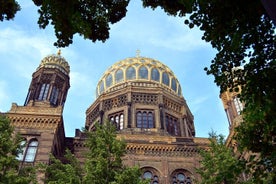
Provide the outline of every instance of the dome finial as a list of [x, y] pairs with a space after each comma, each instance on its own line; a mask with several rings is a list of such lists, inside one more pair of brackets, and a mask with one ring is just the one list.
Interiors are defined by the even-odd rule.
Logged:
[[57, 55], [60, 56], [61, 54], [61, 49], [58, 49]]
[[141, 52], [138, 48], [136, 51], [136, 57], [140, 57], [140, 54]]

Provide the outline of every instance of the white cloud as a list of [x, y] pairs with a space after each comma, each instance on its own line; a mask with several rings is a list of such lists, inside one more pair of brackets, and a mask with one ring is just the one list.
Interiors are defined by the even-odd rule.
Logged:
[[92, 87], [96, 87], [96, 80], [91, 79], [91, 77], [82, 73], [78, 72], [71, 72], [70, 75], [70, 81], [72, 89], [71, 87], [70, 91], [75, 95], [82, 96], [87, 95], [87, 93], [90, 93], [92, 97], [92, 94]]
[[14, 28], [9, 28], [11, 27], [0, 30], [0, 37], [1, 41], [0, 46], [0, 52], [7, 54], [8, 53], [15, 53], [13, 52], [19, 53], [22, 55], [37, 55], [38, 52], [40, 56], [44, 56], [50, 53], [53, 49], [51, 48], [49, 43], [53, 43], [51, 38], [50, 40], [46, 35], [43, 35], [43, 30], [42, 32], [41, 30], [41, 34], [28, 35], [27, 32], [23, 31], [18, 27]]
[[[140, 44], [144, 46], [155, 47], [172, 50], [185, 52], [195, 50], [199, 50], [200, 48], [209, 46], [205, 41], [201, 40], [202, 34], [203, 34], [199, 29], [195, 28], [191, 30], [188, 26], [184, 24], [184, 17], [176, 17], [167, 15], [163, 10], [159, 9], [154, 10], [148, 9], [139, 9], [135, 8], [137, 9], [132, 10], [126, 15], [127, 17], [114, 25], [112, 25], [111, 29], [112, 31], [111, 38], [116, 38], [122, 42], [132, 42], [136, 44]], [[134, 5], [133, 3], [133, 7], [138, 6], [138, 4]]]
[[162, 39], [161, 39], [157, 37], [153, 37], [150, 41], [153, 45], [161, 47], [168, 49], [176, 50], [181, 51], [187, 52], [190, 51], [197, 49], [199, 49], [199, 47], [203, 47], [207, 46], [207, 43], [205, 43], [197, 38], [193, 32], [193, 34], [189, 32], [190, 33], [185, 33], [177, 35], [173, 35], [172, 37], [165, 37]]
[[22, 30], [18, 27], [12, 27], [14, 28], [7, 27], [9, 28], [0, 29], [0, 50], [1, 62], [0, 60], [1, 65], [10, 65], [17, 74], [26, 78], [30, 78], [30, 73], [32, 73], [39, 64], [39, 59], [41, 59], [52, 52], [53, 48], [51, 47], [52, 43], [51, 39], [49, 39], [46, 35], [39, 33], [31, 35], [27, 32]]
[[195, 97], [194, 100], [190, 101], [189, 104], [190, 107], [192, 112], [195, 114], [202, 108], [204, 108], [204, 106], [203, 106], [206, 101], [207, 101], [209, 97], [207, 96], [203, 96], [199, 97]]

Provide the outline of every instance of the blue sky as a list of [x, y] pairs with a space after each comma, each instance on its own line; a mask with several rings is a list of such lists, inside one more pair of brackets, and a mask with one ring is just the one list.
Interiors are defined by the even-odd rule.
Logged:
[[[85, 40], [77, 35], [74, 37], [73, 44], [66, 48], [61, 49], [62, 55], [69, 63], [71, 68], [70, 79], [71, 87], [68, 94], [64, 110], [64, 117], [66, 136], [74, 136], [75, 128], [82, 128], [85, 123], [85, 111], [92, 104], [95, 99], [95, 89], [98, 82], [104, 72], [113, 64], [122, 59], [135, 56], [137, 48], [141, 51], [140, 56], [153, 58], [160, 61], [168, 66], [175, 74], [181, 84], [183, 95], [194, 116], [194, 121], [197, 137], [208, 137], [208, 133], [213, 130], [219, 134], [228, 135], [228, 122], [221, 102], [219, 98], [219, 88], [215, 85], [213, 76], [207, 76], [203, 68], [210, 65], [210, 61], [215, 55], [215, 50], [213, 50], [210, 44], [201, 40], [202, 32], [196, 29], [191, 30], [183, 23], [185, 19], [169, 16], [160, 9], [153, 11], [149, 8], [143, 8], [141, 1], [136, 1], [132, 0], [129, 5], [127, 15], [119, 22], [111, 26], [110, 37], [105, 43], [99, 42], [94, 43], [89, 40]], [[0, 64], [1, 68], [0, 77], [0, 112], [7, 112], [10, 108], [13, 101], [19, 105], [23, 105], [31, 80], [32, 74], [38, 66], [41, 60], [47, 55], [57, 53], [57, 48], [53, 46], [55, 39], [53, 27], [49, 27], [44, 30], [38, 28], [37, 22], [38, 16], [37, 9], [31, 0], [27, 1], [19, 0], [22, 10], [18, 13], [13, 21], [8, 21], [0, 22]]]

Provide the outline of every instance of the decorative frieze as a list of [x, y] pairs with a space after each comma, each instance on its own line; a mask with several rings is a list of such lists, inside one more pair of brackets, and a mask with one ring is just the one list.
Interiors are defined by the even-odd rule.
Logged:
[[59, 117], [54, 118], [40, 117], [32, 117], [20, 116], [16, 116], [8, 115], [11, 121], [13, 126], [17, 128], [28, 128], [37, 129], [35, 128], [42, 129], [56, 129], [61, 121], [61, 118]]
[[131, 98], [133, 103], [139, 103], [144, 104], [157, 105], [158, 103], [158, 95], [156, 94], [139, 93], [133, 93]]
[[19, 106], [15, 103], [13, 103], [11, 109], [8, 113], [14, 113], [19, 114], [19, 113], [23, 114], [27, 114], [32, 115], [30, 114], [37, 115], [37, 114], [44, 115], [49, 115], [53, 116], [58, 115], [62, 115], [63, 108], [62, 106], [52, 107], [50, 106], [49, 102], [40, 101], [38, 102], [33, 102], [37, 105], [35, 106]]
[[181, 111], [181, 104], [178, 103], [172, 100], [167, 98], [164, 96], [163, 99], [164, 107], [169, 110], [171, 110], [177, 113], [180, 113]]
[[174, 145], [160, 145], [154, 144], [156, 145], [146, 144], [127, 144], [127, 148], [126, 149], [128, 154], [134, 154], [148, 156], [158, 156], [163, 157], [161, 156], [178, 157], [193, 157], [198, 155], [199, 149], [195, 146]]
[[121, 107], [122, 106], [127, 105], [127, 95], [125, 94], [123, 95], [121, 95], [111, 99], [108, 99], [103, 101], [103, 111], [105, 111], [109, 110], [113, 108]]
[[89, 125], [95, 121], [99, 116], [99, 111], [100, 113], [99, 107], [99, 103], [93, 110], [91, 113], [89, 113], [87, 117], [88, 117], [88, 119]]

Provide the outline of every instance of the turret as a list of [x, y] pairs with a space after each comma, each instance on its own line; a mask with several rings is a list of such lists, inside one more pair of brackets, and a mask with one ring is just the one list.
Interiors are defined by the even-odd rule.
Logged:
[[50, 55], [42, 59], [41, 63], [33, 74], [32, 79], [27, 96], [25, 101], [24, 106], [39, 106], [43, 105], [50, 106], [63, 106], [66, 100], [67, 93], [70, 86], [69, 79], [70, 67], [68, 63], [61, 55], [60, 51], [56, 54]]

